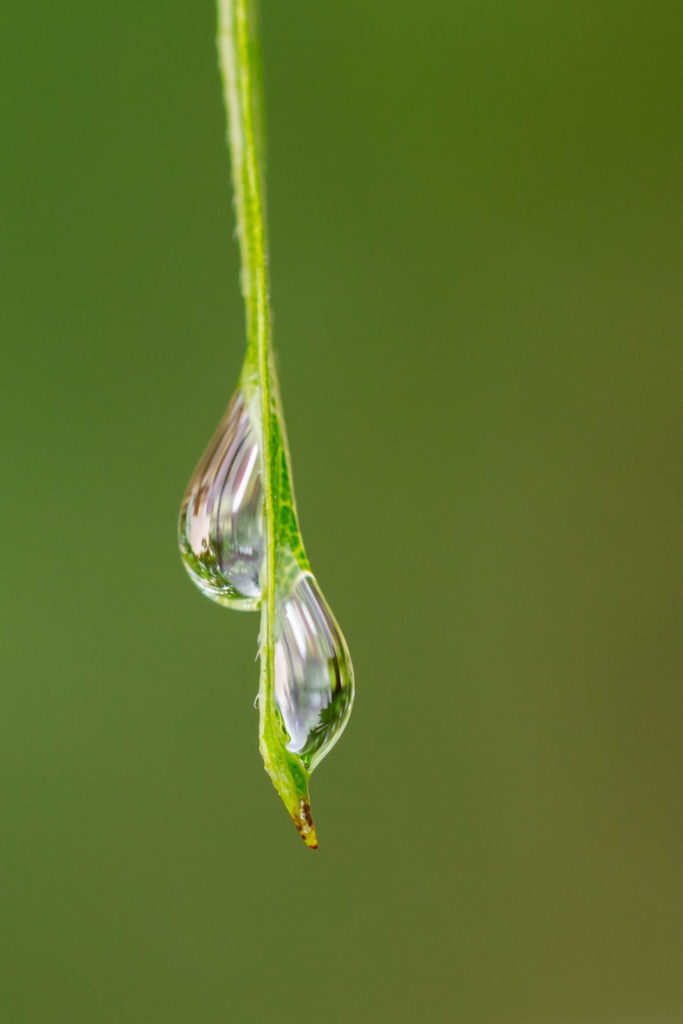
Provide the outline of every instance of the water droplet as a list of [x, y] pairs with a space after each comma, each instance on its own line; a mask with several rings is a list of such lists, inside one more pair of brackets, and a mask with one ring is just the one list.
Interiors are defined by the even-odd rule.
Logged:
[[291, 583], [276, 593], [274, 632], [274, 684], [275, 698], [289, 739], [287, 749], [298, 754], [310, 770], [324, 757], [341, 734], [350, 714], [354, 692], [353, 667], [345, 639], [312, 574], [301, 569]]
[[258, 443], [242, 394], [238, 389], [190, 480], [181, 509], [179, 528], [179, 542], [183, 561], [190, 576], [203, 593], [223, 605], [243, 610], [253, 610], [260, 606], [260, 573], [264, 549], [263, 498]]

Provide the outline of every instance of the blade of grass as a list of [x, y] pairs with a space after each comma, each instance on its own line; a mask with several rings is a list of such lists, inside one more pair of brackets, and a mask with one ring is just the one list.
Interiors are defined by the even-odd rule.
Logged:
[[316, 835], [311, 816], [308, 788], [309, 772], [299, 756], [288, 751], [274, 696], [274, 634], [276, 563], [279, 550], [290, 549], [301, 569], [309, 567], [299, 533], [291, 479], [290, 463], [273, 354], [268, 270], [264, 167], [265, 161], [261, 61], [256, 0], [218, 0], [218, 46], [229, 126], [228, 134], [241, 261], [241, 284], [246, 308], [247, 350], [240, 383], [253, 421], [259, 433], [264, 500], [265, 554], [261, 578], [262, 603], [260, 641], [259, 733], [260, 747], [265, 767], [307, 846], [317, 848]]

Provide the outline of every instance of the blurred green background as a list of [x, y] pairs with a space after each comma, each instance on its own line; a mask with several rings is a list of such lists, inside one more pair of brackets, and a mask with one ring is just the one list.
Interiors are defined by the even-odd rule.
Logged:
[[2, 9], [2, 290], [4, 587], [2, 592], [0, 1018], [8, 1024], [171, 1024], [316, 1020], [510, 1024], [663, 1024], [682, 1020], [680, 680], [683, 656], [677, 642], [677, 342], [681, 324], [679, 160], [682, 5], [671, 1], [263, 0], [275, 330], [302, 525], [314, 568], [351, 644], [357, 674], [358, 702], [344, 739], [312, 779], [320, 852], [305, 850], [262, 769], [257, 747], [257, 618], [212, 607], [187, 580], [175, 547], [176, 513], [191, 471], [229, 399], [241, 363], [244, 330], [211, 2], [41, 0]]

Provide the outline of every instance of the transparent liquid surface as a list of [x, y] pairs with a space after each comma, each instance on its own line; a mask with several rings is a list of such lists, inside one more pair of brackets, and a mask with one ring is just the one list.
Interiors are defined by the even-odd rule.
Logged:
[[257, 437], [249, 418], [242, 393], [238, 389], [191, 478], [182, 506], [179, 527], [179, 543], [184, 564], [190, 576], [203, 593], [221, 604], [244, 610], [258, 609], [260, 602], [260, 574], [264, 551], [263, 496]]
[[311, 770], [326, 754], [341, 734], [351, 711], [354, 692], [353, 666], [344, 637], [312, 574], [300, 570], [285, 593], [276, 593], [274, 632], [274, 687], [276, 701], [289, 737], [287, 749], [297, 753]]
[[[202, 592], [222, 605], [243, 610], [257, 609], [261, 602], [260, 576], [265, 546], [264, 511], [258, 439], [250, 420], [242, 394], [238, 389], [192, 476], [182, 504], [179, 527], [179, 543], [186, 570]], [[277, 577], [273, 625], [274, 647], [274, 697], [288, 736], [287, 749], [298, 754], [309, 770], [327, 753], [341, 733], [350, 714], [354, 691], [353, 667], [344, 637], [313, 575], [301, 566], [289, 548], [279, 548], [276, 563]]]

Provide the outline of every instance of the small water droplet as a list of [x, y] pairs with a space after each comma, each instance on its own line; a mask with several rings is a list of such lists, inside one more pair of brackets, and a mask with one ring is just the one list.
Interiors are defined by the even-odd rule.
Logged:
[[248, 414], [242, 393], [238, 389], [191, 478], [182, 504], [179, 527], [179, 543], [184, 564], [190, 576], [203, 593], [223, 605], [243, 610], [253, 610], [260, 606], [260, 574], [264, 548], [263, 497], [257, 437]]
[[353, 666], [344, 637], [312, 573], [300, 570], [292, 581], [276, 594], [274, 633], [274, 688], [276, 701], [289, 739], [287, 749], [298, 754], [304, 763], [311, 769], [321, 760], [340, 736], [350, 714], [354, 692]]

